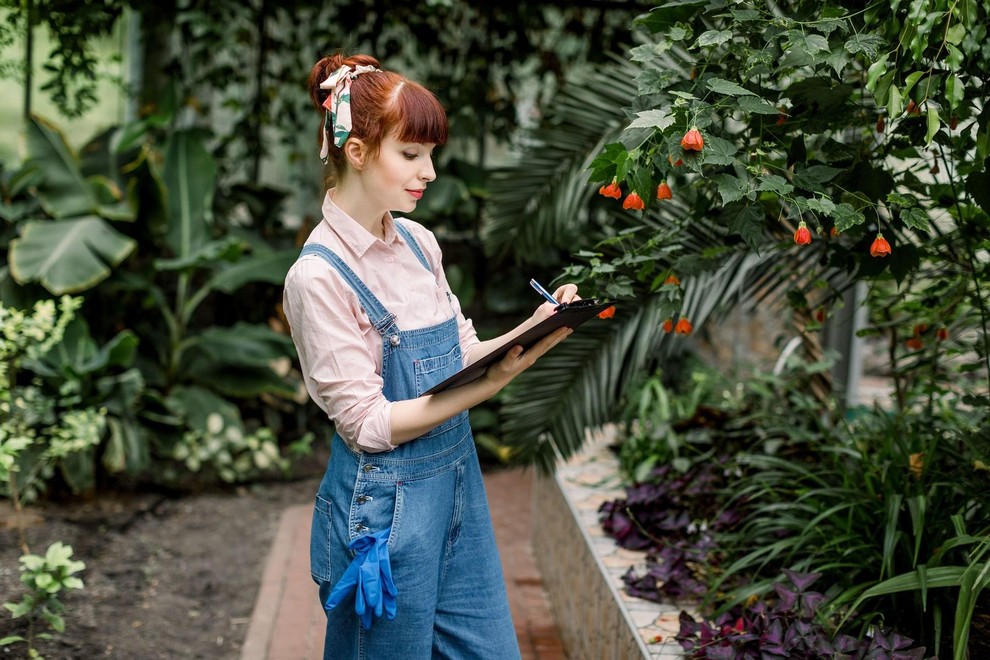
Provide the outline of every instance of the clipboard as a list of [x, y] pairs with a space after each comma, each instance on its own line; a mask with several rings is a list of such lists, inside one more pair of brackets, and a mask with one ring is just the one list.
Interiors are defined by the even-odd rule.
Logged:
[[556, 313], [523, 333], [500, 346], [481, 358], [428, 390], [423, 394], [433, 394], [466, 384], [484, 375], [488, 367], [502, 359], [512, 347], [521, 345], [526, 351], [545, 336], [562, 327], [576, 328], [614, 304], [610, 302], [601, 302], [595, 299], [586, 299], [563, 304], [556, 308]]

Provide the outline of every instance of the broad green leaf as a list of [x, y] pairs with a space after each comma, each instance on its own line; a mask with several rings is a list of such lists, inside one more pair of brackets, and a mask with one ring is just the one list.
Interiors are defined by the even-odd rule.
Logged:
[[885, 54], [884, 57], [870, 65], [867, 72], [867, 89], [872, 92], [876, 93], [877, 82], [882, 75], [888, 72], [887, 57]]
[[755, 94], [738, 84], [730, 81], [718, 78], [712, 78], [707, 83], [708, 88], [717, 93], [729, 96], [736, 96], [755, 95]]
[[701, 47], [712, 46], [716, 46], [730, 40], [733, 36], [732, 32], [728, 30], [708, 30], [699, 35], [697, 41], [697, 45]]
[[47, 290], [57, 295], [82, 291], [90, 288], [109, 276], [111, 269], [123, 261], [136, 248], [136, 242], [113, 229], [106, 221], [95, 216], [87, 216], [79, 219], [56, 221], [31, 221], [22, 226], [20, 237], [11, 241], [9, 254], [11, 273], [17, 283], [40, 281]]
[[826, 198], [812, 198], [806, 200], [806, 205], [808, 209], [815, 211], [825, 216], [831, 216], [835, 210], [835, 204], [830, 200]]
[[273, 252], [268, 254], [243, 258], [235, 264], [223, 270], [211, 279], [207, 287], [222, 291], [229, 294], [234, 292], [249, 282], [263, 282], [276, 285], [280, 285], [284, 280], [286, 274], [298, 256], [298, 250]]
[[965, 83], [955, 74], [950, 74], [946, 80], [946, 96], [948, 100], [950, 110], [955, 110], [965, 98]]
[[743, 111], [757, 114], [774, 115], [780, 115], [780, 110], [769, 102], [759, 97], [750, 95], [751, 96], [741, 96], [736, 101], [737, 106]]
[[794, 174], [793, 181], [795, 186], [808, 190], [818, 192], [824, 191], [823, 184], [831, 180], [842, 171], [841, 169], [823, 165], [814, 165], [810, 167], [798, 169]]
[[856, 54], [861, 52], [865, 54], [869, 60], [875, 60], [879, 53], [879, 49], [885, 44], [885, 40], [879, 36], [871, 34], [855, 34], [847, 40], [844, 46], [846, 51], [852, 54]]
[[706, 136], [704, 148], [702, 152], [703, 158], [703, 164], [710, 165], [729, 165], [735, 160], [736, 150], [735, 146], [730, 142], [716, 136]]
[[927, 127], [925, 139], [926, 146], [931, 143], [933, 138], [940, 128], [940, 118], [937, 110], [932, 103], [927, 103]]
[[773, 192], [781, 195], [785, 195], [793, 191], [795, 188], [782, 177], [778, 175], [765, 175], [758, 178], [757, 190]]
[[244, 323], [239, 323], [231, 327], [211, 327], [191, 339], [189, 346], [210, 359], [214, 368], [223, 365], [248, 366], [254, 367], [259, 366], [267, 367], [273, 360], [284, 357], [293, 357], [295, 353], [291, 338], [273, 331], [264, 325]]
[[740, 235], [745, 242], [754, 252], [759, 253], [763, 240], [763, 215], [759, 206], [747, 205], [740, 208], [739, 212], [732, 217], [729, 224], [729, 232]]
[[213, 194], [216, 172], [216, 164], [199, 139], [191, 131], [179, 131], [172, 135], [166, 151], [163, 177], [168, 194], [169, 223], [165, 239], [177, 258], [184, 258], [192, 254], [208, 237], [208, 214]]
[[726, 205], [732, 202], [742, 199], [748, 191], [747, 183], [737, 177], [726, 173], [720, 173], [712, 178], [718, 186], [718, 191], [722, 199], [722, 204]]
[[848, 203], [841, 203], [835, 206], [832, 216], [835, 221], [835, 227], [837, 231], [841, 232], [845, 231], [854, 226], [865, 223], [865, 217], [862, 212], [858, 211]]
[[926, 212], [922, 209], [918, 207], [913, 207], [902, 211], [901, 216], [902, 221], [908, 226], [921, 231], [929, 231], [929, 218]]
[[902, 93], [904, 96], [909, 95], [915, 84], [925, 75], [926, 71], [915, 71], [908, 75], [905, 80]]
[[667, 112], [660, 110], [648, 110], [636, 113], [637, 118], [630, 123], [628, 129], [639, 128], [653, 128], [662, 131], [674, 123], [675, 117]]
[[903, 105], [902, 98], [897, 86], [891, 85], [887, 105], [887, 113], [888, 117], [899, 117], [903, 110]]
[[44, 176], [37, 185], [37, 195], [46, 211], [55, 219], [82, 215], [93, 212], [98, 204], [92, 187], [80, 171], [79, 157], [69, 146], [60, 131], [48, 122], [36, 116], [31, 116], [26, 126], [26, 137], [27, 155], [25, 166], [37, 166]]

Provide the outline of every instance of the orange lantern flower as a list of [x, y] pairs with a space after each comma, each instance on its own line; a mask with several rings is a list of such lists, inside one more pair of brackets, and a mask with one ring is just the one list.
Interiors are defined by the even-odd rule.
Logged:
[[921, 350], [923, 347], [923, 342], [921, 338], [916, 336], [906, 340], [905, 344], [909, 349], [916, 350]]
[[882, 233], [878, 233], [870, 248], [870, 254], [874, 257], [885, 257], [891, 253], [891, 247], [887, 240], [883, 237]]
[[663, 322], [662, 327], [665, 333], [669, 333], [673, 331], [674, 327], [674, 323], [672, 319], [668, 318]]
[[683, 137], [681, 141], [682, 148], [687, 151], [700, 151], [703, 149], [704, 143], [703, 137], [697, 127], [692, 127]]
[[670, 188], [666, 182], [662, 182], [657, 189], [656, 196], [658, 200], [665, 200], [672, 199], [672, 192]]
[[690, 321], [684, 318], [680, 318], [677, 322], [674, 330], [676, 334], [681, 334], [686, 335], [692, 332], [693, 327]]
[[614, 178], [611, 183], [603, 186], [599, 189], [599, 193], [604, 196], [619, 199], [621, 196], [621, 189]]
[[679, 279], [675, 274], [671, 274], [664, 280], [664, 285], [672, 285], [679, 286], [681, 283]]
[[641, 197], [634, 190], [626, 197], [623, 203], [623, 209], [642, 210], [646, 207]]
[[826, 310], [822, 307], [820, 307], [815, 311], [814, 316], [815, 320], [819, 323], [824, 323], [826, 316]]
[[909, 456], [909, 470], [913, 477], [920, 479], [923, 473], [924, 465], [924, 455], [923, 451], [918, 453], [914, 453]]
[[833, 238], [837, 237], [842, 234], [840, 233], [834, 225], [830, 230], [829, 235]]
[[799, 245], [809, 245], [812, 239], [811, 233], [804, 221], [801, 221], [797, 229], [794, 234], [794, 242]]
[[876, 128], [876, 132], [880, 133], [884, 132], [885, 128], [885, 122], [884, 118], [881, 114], [877, 119]]
[[602, 319], [608, 319], [614, 317], [615, 311], [615, 306], [611, 305], [600, 312], [597, 316]]
[[941, 327], [936, 330], [936, 338], [941, 341], [947, 340], [949, 336], [949, 331], [945, 327]]

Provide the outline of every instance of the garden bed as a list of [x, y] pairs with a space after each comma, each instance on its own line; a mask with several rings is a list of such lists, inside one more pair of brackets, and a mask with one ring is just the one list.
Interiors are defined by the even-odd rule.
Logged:
[[533, 549], [562, 639], [571, 658], [643, 658], [651, 660], [665, 660], [685, 657], [674, 637], [679, 629], [680, 606], [649, 601], [628, 595], [621, 577], [632, 567], [643, 569], [647, 553], [622, 549], [604, 533], [598, 520], [598, 510], [602, 503], [624, 496], [617, 460], [608, 446], [615, 439], [608, 433], [595, 433], [581, 453], [559, 467], [553, 476], [536, 476], [533, 499]]

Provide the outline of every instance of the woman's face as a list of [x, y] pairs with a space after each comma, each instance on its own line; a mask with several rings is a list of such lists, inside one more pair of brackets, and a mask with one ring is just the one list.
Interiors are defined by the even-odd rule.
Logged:
[[385, 210], [409, 213], [414, 210], [417, 203], [422, 197], [428, 183], [436, 179], [436, 173], [431, 159], [435, 144], [399, 142], [392, 134], [383, 139], [378, 155], [368, 163], [363, 173], [366, 189]]

